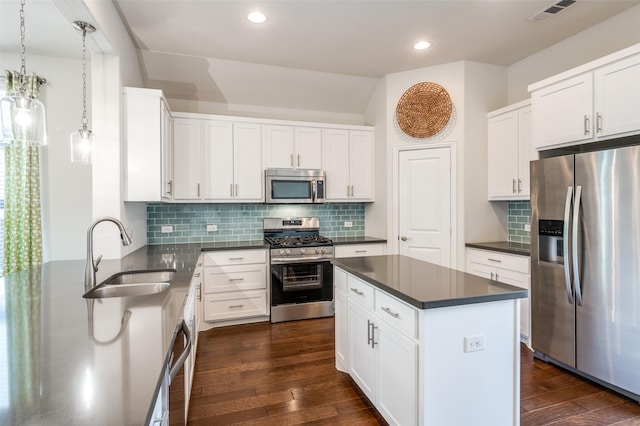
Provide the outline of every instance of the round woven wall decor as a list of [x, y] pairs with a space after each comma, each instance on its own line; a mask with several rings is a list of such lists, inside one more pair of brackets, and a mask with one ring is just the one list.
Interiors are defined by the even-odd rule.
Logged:
[[417, 138], [425, 138], [433, 136], [442, 130], [447, 124], [451, 116], [452, 110], [452, 103], [449, 95], [443, 87], [435, 83], [429, 82], [424, 82], [413, 85], [402, 96], [398, 102], [396, 109], [396, 114], [398, 125], [405, 134]]

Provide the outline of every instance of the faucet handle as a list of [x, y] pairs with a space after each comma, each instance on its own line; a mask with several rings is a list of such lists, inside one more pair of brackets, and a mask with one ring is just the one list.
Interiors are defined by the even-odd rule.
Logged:
[[97, 259], [96, 259], [94, 263], [94, 268], [96, 272], [98, 270], [98, 266], [101, 261], [103, 257], [103, 255], [99, 255]]

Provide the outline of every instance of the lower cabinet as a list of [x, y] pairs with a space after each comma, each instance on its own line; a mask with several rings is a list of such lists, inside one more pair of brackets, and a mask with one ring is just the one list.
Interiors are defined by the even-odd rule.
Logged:
[[202, 264], [200, 259], [193, 274], [184, 309], [184, 319], [187, 323], [191, 336], [191, 343], [192, 345], [190, 353], [184, 364], [185, 404], [185, 416], [188, 416], [189, 404], [195, 369], [195, 365], [197, 348], [200, 319], [200, 308], [202, 277]]
[[[471, 248], [467, 248], [467, 272], [476, 275], [496, 281], [530, 290], [530, 258], [526, 256], [508, 254], [500, 252]], [[530, 301], [529, 298], [520, 299], [521, 307], [520, 331], [521, 341], [530, 346], [531, 326]]]
[[255, 250], [237, 250], [204, 252], [203, 305], [203, 322], [209, 322], [228, 321], [267, 316], [268, 312], [267, 263], [267, 249], [257, 249]]
[[390, 424], [409, 425], [418, 424], [418, 362], [419, 346], [416, 336], [417, 313], [414, 308], [395, 298], [375, 289], [366, 283], [336, 267], [334, 275], [336, 302], [336, 362], [337, 368], [350, 374], [352, 378]]

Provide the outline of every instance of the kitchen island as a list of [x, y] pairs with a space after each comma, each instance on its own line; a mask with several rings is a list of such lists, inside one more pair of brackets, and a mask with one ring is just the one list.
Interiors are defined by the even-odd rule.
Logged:
[[186, 244], [146, 246], [121, 259], [102, 261], [96, 278], [99, 283], [114, 274], [124, 271], [157, 270], [176, 270], [168, 289], [160, 293], [145, 296], [84, 299], [83, 275], [84, 261], [56, 261], [6, 276], [0, 286], [0, 306], [7, 309], [0, 313], [0, 347], [5, 346], [7, 352], [0, 351], [0, 375], [5, 381], [0, 387], [6, 391], [0, 395], [5, 400], [0, 406], [0, 425], [147, 425], [163, 379], [166, 365], [171, 354], [172, 344], [182, 323], [183, 309], [194, 269], [201, 251], [264, 248], [262, 240], [249, 242]]
[[527, 297], [527, 290], [399, 255], [335, 259], [336, 351], [336, 368], [348, 373], [390, 424], [452, 425], [519, 425], [519, 405], [520, 349], [519, 344], [520, 298]]

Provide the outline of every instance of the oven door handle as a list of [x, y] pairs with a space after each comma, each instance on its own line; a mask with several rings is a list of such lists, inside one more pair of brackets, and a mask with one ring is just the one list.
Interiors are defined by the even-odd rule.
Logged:
[[272, 258], [271, 261], [272, 264], [278, 264], [299, 263], [305, 263], [319, 261], [324, 261], [328, 262], [332, 259], [322, 256], [316, 256], [312, 257], [298, 257], [276, 258]]

